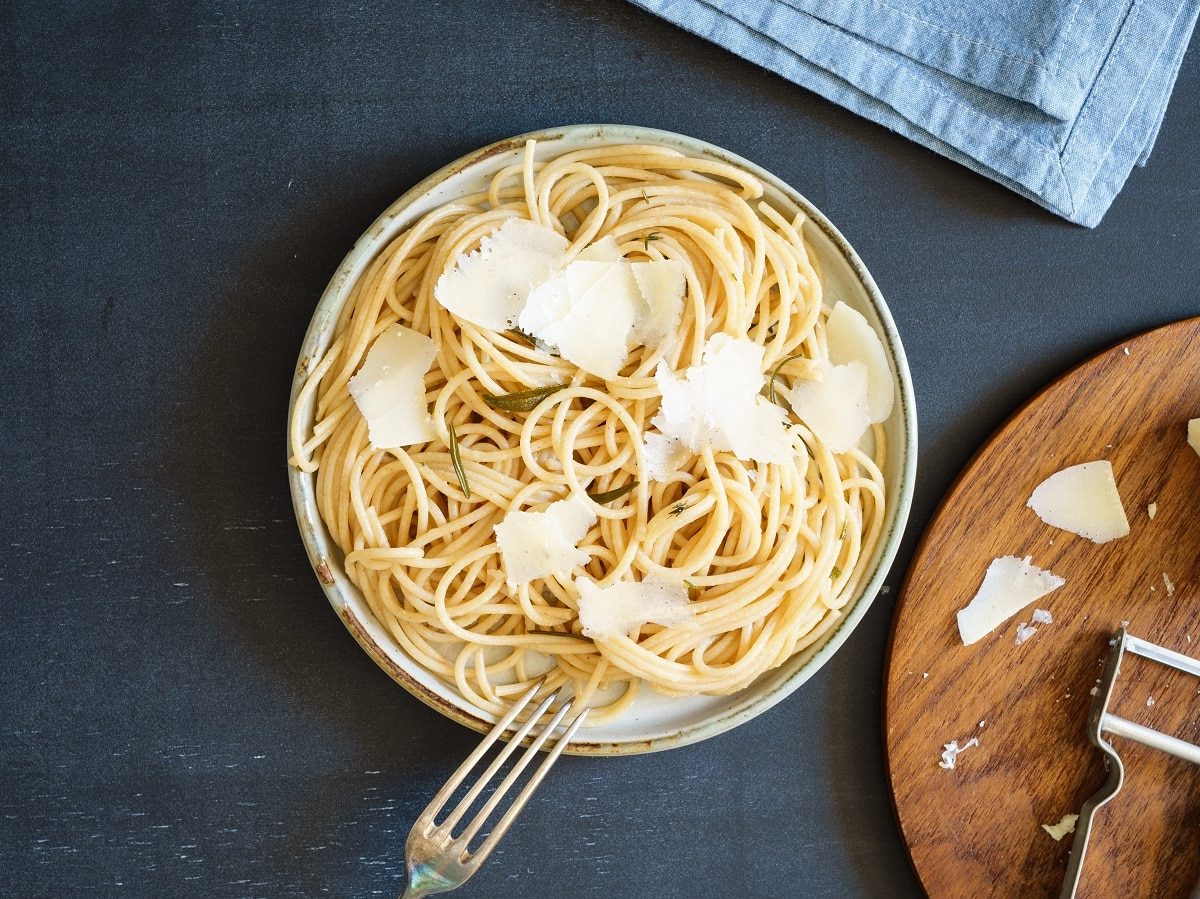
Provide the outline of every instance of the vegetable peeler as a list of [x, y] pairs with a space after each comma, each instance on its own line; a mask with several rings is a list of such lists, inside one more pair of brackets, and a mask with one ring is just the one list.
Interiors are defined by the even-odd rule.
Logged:
[[[1094, 814], [1120, 791], [1124, 778], [1123, 763], [1111, 743], [1104, 736], [1106, 732], [1130, 739], [1200, 765], [1200, 746], [1135, 723], [1109, 713], [1108, 709], [1122, 661], [1126, 653], [1137, 655], [1200, 678], [1200, 661], [1129, 634], [1125, 628], [1120, 628], [1110, 642], [1111, 648], [1106, 667], [1098, 688], [1088, 720], [1089, 739], [1104, 753], [1108, 776], [1104, 785], [1084, 803], [1078, 819], [1066, 873], [1059, 899], [1075, 899], [1085, 858]], [[1200, 899], [1200, 883], [1191, 893], [1191, 899]]]

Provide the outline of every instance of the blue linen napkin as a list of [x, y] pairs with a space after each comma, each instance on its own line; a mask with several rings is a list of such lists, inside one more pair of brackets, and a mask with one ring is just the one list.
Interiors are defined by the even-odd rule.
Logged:
[[630, 0], [636, 4], [1001, 183], [1067, 219], [1092, 228], [1099, 223], [1134, 166], [1148, 159], [1200, 8], [1198, 0], [764, 0]]

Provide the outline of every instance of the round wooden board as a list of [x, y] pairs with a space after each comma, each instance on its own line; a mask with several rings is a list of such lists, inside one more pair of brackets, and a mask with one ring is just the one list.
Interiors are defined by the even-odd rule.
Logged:
[[[1105, 779], [1102, 756], [1085, 735], [1091, 688], [1101, 674], [1113, 632], [1126, 620], [1130, 633], [1200, 658], [1200, 459], [1186, 443], [1186, 421], [1200, 415], [1200, 317], [1150, 331], [1094, 358], [1059, 379], [1017, 413], [981, 450], [950, 491], [918, 549], [897, 609], [888, 661], [885, 718], [887, 756], [896, 811], [914, 865], [931, 899], [972, 896], [1055, 897], [1060, 891], [1072, 838], [1056, 842], [1040, 827], [1078, 809]], [[1200, 876], [1200, 767], [1120, 738], [1113, 742], [1127, 769], [1124, 789], [1096, 815], [1079, 897], [1187, 897]], [[1110, 459], [1131, 527], [1130, 535], [1102, 546], [1043, 524], [1025, 504], [1040, 481], [1066, 466], [1098, 459]], [[973, 597], [991, 560], [1003, 555], [1032, 556], [1033, 563], [1065, 578], [1066, 584], [970, 647], [961, 644], [954, 614]], [[1116, 715], [1200, 743], [1200, 680], [1127, 655], [1111, 706]], [[1035, 607], [1048, 608], [1055, 620], [1019, 647], [1013, 644], [1016, 627]], [[938, 767], [942, 744], [974, 738], [980, 743], [962, 753], [953, 771]], [[1164, 572], [1175, 586], [1169, 596]]]

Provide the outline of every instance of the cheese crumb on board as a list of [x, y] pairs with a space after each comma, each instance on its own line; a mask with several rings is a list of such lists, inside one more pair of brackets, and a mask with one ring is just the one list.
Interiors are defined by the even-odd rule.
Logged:
[[1155, 705], [1155, 701], [1153, 697], [1149, 696], [1146, 701], [1146, 707], [1152, 707]]
[[1050, 612], [1044, 609], [1035, 609], [1031, 617], [1031, 622], [1037, 624], [1049, 624], [1053, 623], [1053, 618]]
[[1027, 504], [1044, 522], [1054, 527], [1074, 533], [1098, 544], [1102, 544], [1127, 535], [1130, 529], [1109, 461], [1101, 460], [1072, 466], [1055, 473], [1038, 485]]
[[827, 319], [825, 332], [829, 361], [836, 366], [858, 361], [865, 367], [867, 378], [867, 414], [871, 423], [882, 422], [890, 416], [894, 404], [895, 382], [880, 338], [863, 315], [840, 300], [834, 307]]
[[1162, 576], [1167, 595], [1170, 596], [1174, 595], [1176, 589], [1174, 584], [1165, 571]]
[[373, 449], [390, 449], [431, 441], [436, 435], [425, 397], [424, 377], [432, 365], [436, 352], [435, 343], [428, 337], [397, 323], [385, 329], [373, 343], [360, 370], [350, 379], [349, 390], [357, 406], [367, 422], [369, 439]]
[[1158, 507], [1156, 502], [1150, 502], [1147, 507], [1147, 515], [1150, 520], [1153, 520], [1156, 516], [1158, 511]]
[[523, 219], [510, 218], [483, 239], [478, 249], [471, 253], [459, 256], [453, 267], [440, 277], [434, 286], [434, 296], [438, 303], [461, 319], [494, 331], [503, 331], [516, 323], [533, 289], [552, 277], [563, 265], [568, 241], [551, 228]]
[[650, 480], [663, 481], [690, 455], [706, 449], [730, 451], [742, 461], [785, 462], [793, 454], [784, 411], [758, 394], [766, 381], [762, 372], [763, 346], [746, 339], [718, 333], [706, 341], [700, 366], [688, 367], [682, 379], [661, 361], [655, 376], [662, 398], [658, 414], [651, 421], [657, 431], [645, 434], [646, 469]]
[[509, 511], [501, 522], [494, 527], [508, 586], [514, 588], [548, 576], [562, 576], [587, 563], [590, 557], [588, 553], [577, 549], [577, 545], [597, 519], [590, 500], [585, 495], [575, 494], [569, 498], [552, 503], [544, 512]]
[[987, 635], [1009, 618], [1034, 601], [1059, 588], [1065, 583], [1064, 579], [1032, 565], [1030, 556], [1020, 559], [1011, 555], [993, 560], [986, 572], [981, 586], [968, 605], [956, 613], [961, 638], [964, 645], [970, 645]]
[[619, 582], [603, 588], [584, 576], [574, 582], [579, 593], [578, 612], [583, 635], [595, 639], [609, 639], [620, 636], [632, 637], [643, 624], [653, 623], [668, 627], [679, 625], [693, 618], [695, 614], [690, 607], [686, 587], [682, 582], [674, 583], [656, 581], [636, 582]]
[[1188, 443], [1197, 454], [1200, 455], [1200, 418], [1194, 418], [1188, 421], [1187, 435]]
[[797, 380], [785, 394], [794, 412], [833, 453], [843, 453], [853, 449], [860, 441], [871, 422], [868, 410], [868, 370], [862, 362], [854, 361], [841, 365], [819, 360], [816, 365], [819, 380]]
[[940, 768], [951, 770], [955, 768], [958, 755], [970, 748], [979, 746], [979, 740], [973, 737], [960, 747], [956, 739], [944, 745], [941, 755], [941, 759], [938, 764]]
[[1020, 646], [1031, 637], [1037, 633], [1037, 628], [1022, 622], [1017, 628], [1014, 641], [1014, 645]]
[[1063, 837], [1074, 832], [1079, 816], [1078, 814], [1064, 814], [1057, 824], [1042, 824], [1041, 827], [1048, 835], [1056, 841], [1061, 841]]

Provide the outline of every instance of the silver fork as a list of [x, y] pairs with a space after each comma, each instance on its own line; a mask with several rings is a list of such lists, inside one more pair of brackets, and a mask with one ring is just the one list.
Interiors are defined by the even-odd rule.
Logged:
[[553, 732], [573, 709], [574, 702], [562, 706], [547, 725], [542, 729], [477, 814], [459, 835], [453, 836], [453, 828], [557, 698], [557, 693], [546, 697], [513, 736], [446, 819], [438, 824], [434, 820], [451, 796], [542, 687], [540, 681], [518, 700], [436, 795], [414, 824], [407, 841], [405, 853], [408, 881], [400, 899], [411, 899], [455, 889], [476, 873], [507, 831], [587, 715], [587, 707], [580, 711], [553, 746], [523, 789], [477, 849], [468, 852], [469, 843], [477, 836], [489, 817]]

